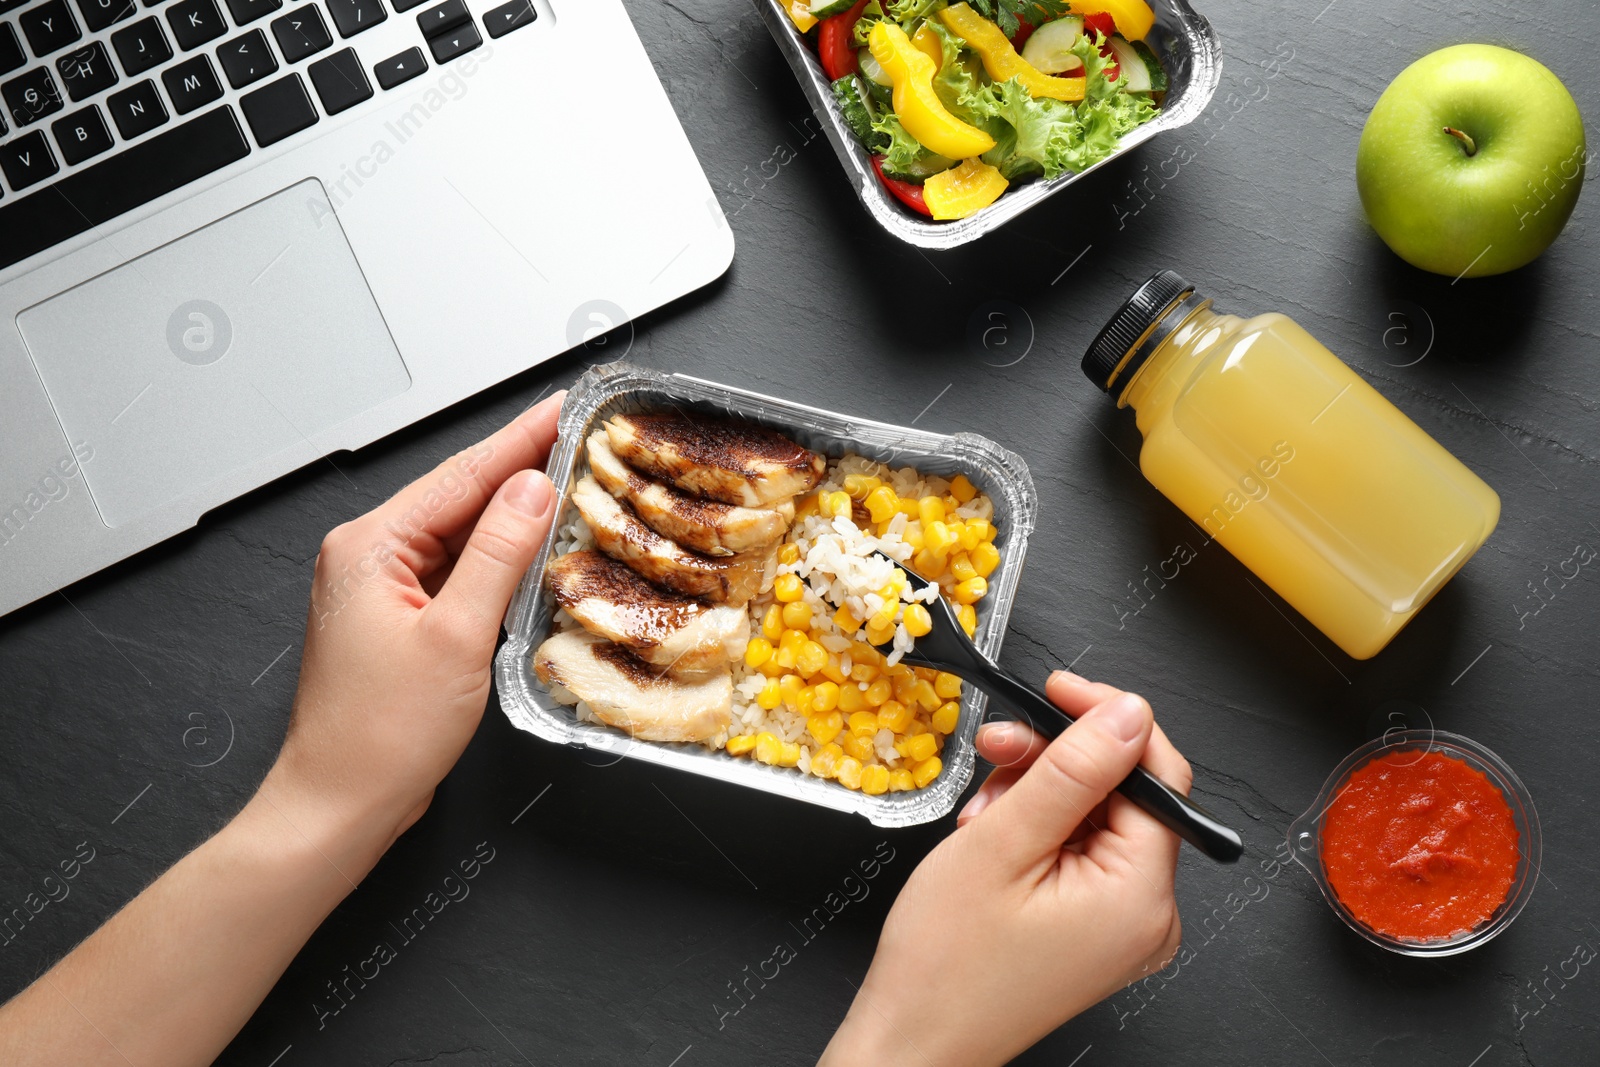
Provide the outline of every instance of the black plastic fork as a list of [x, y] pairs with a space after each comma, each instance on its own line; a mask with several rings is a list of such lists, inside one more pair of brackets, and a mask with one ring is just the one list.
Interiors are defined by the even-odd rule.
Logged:
[[[1046, 738], [1054, 739], [1075, 720], [1038, 691], [1012, 675], [979, 650], [961, 626], [948, 600], [942, 595], [925, 605], [933, 621], [930, 633], [916, 638], [913, 649], [904, 655], [903, 662], [933, 668], [962, 677], [1009, 707], [1021, 719]], [[1117, 790], [1181, 838], [1212, 859], [1224, 863], [1235, 863], [1243, 853], [1243, 842], [1239, 833], [1138, 765], [1118, 786]], [[881, 552], [876, 554], [904, 571], [913, 590], [922, 590], [934, 585]], [[892, 651], [891, 645], [877, 645], [880, 652]]]

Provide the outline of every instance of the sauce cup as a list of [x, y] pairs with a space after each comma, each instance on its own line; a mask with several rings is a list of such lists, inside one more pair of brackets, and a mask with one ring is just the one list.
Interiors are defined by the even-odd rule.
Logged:
[[[1398, 954], [1421, 957], [1441, 957], [1461, 953], [1484, 944], [1504, 931], [1524, 909], [1538, 879], [1542, 854], [1542, 839], [1537, 813], [1527, 787], [1498, 755], [1479, 743], [1461, 735], [1429, 729], [1393, 730], [1353, 751], [1330, 774], [1311, 807], [1290, 825], [1287, 844], [1294, 859], [1311, 875], [1330, 907], [1346, 925], [1370, 942]], [[1355, 771], [1378, 757], [1409, 752], [1435, 752], [1460, 761], [1483, 774], [1506, 800], [1519, 836], [1517, 866], [1507, 895], [1489, 918], [1468, 930], [1443, 938], [1424, 939], [1399, 938], [1373, 929], [1358, 919], [1341, 900], [1326, 876], [1322, 856], [1322, 838], [1325, 815], [1339, 792]]]

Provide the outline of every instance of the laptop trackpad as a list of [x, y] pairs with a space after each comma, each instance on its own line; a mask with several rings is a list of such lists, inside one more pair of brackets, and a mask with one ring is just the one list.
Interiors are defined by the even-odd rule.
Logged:
[[[317, 444], [316, 435], [410, 387], [410, 378], [319, 181], [309, 179], [22, 312], [16, 320], [68, 439], [89, 444], [94, 458], [82, 471], [105, 524], [116, 527], [275, 454], [291, 449], [296, 467], [329, 450]], [[251, 487], [226, 485], [226, 496]]]

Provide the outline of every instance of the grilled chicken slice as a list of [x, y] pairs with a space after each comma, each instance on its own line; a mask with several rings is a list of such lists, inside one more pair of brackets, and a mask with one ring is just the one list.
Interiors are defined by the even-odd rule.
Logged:
[[713, 558], [692, 552], [657, 534], [638, 518], [631, 509], [611, 496], [590, 476], [585, 477], [573, 488], [572, 499], [593, 532], [598, 547], [609, 556], [622, 561], [646, 579], [672, 591], [720, 603], [743, 605], [769, 585], [776, 570], [776, 548], [722, 558]]
[[625, 564], [596, 551], [576, 551], [557, 558], [546, 569], [557, 602], [587, 630], [628, 648], [643, 661], [676, 677], [696, 677], [726, 669], [730, 661], [742, 655], [750, 635], [749, 613], [742, 607], [711, 605], [698, 599], [663, 591], [641, 578]]
[[693, 682], [655, 674], [627, 649], [586, 631], [572, 630], [550, 636], [533, 654], [534, 671], [544, 684], [556, 683], [586, 703], [600, 720], [643, 741], [696, 742], [708, 740], [731, 723], [733, 682], [728, 670]]
[[689, 549], [713, 556], [724, 556], [765, 548], [782, 539], [795, 515], [794, 503], [789, 499], [767, 508], [751, 508], [711, 501], [689, 495], [642, 476], [627, 467], [612, 451], [606, 432], [597, 430], [586, 442], [591, 474], [608, 493], [630, 504], [637, 515], [655, 531]]
[[614, 416], [605, 423], [609, 442], [619, 458], [640, 472], [662, 479], [688, 492], [728, 504], [759, 507], [805, 492], [820, 482], [826, 469], [826, 458], [775, 432], [750, 423], [668, 413]]

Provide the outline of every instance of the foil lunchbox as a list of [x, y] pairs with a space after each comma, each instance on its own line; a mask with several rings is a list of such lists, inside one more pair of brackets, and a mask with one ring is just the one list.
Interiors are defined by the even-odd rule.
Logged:
[[558, 438], [547, 469], [558, 499], [557, 520], [537, 560], [526, 574], [510, 604], [505, 621], [507, 637], [495, 659], [495, 681], [501, 708], [513, 725], [542, 739], [661, 765], [863, 817], [880, 827], [905, 827], [931, 822], [950, 813], [973, 777], [977, 757], [974, 740], [987, 698], [972, 685], [965, 686], [957, 730], [946, 738], [941, 776], [924, 789], [871, 796], [788, 767], [771, 766], [696, 744], [641, 741], [610, 727], [577, 719], [575, 709], [554, 701], [532, 671], [532, 653], [550, 632], [555, 606], [544, 576], [560, 528], [574, 512], [569, 493], [585, 463], [582, 445], [592, 430], [612, 415], [669, 408], [737, 417], [771, 427], [834, 460], [848, 452], [942, 477], [964, 472], [992, 500], [1001, 560], [982, 605], [975, 642], [989, 657], [997, 656], [1018, 586], [1029, 536], [1038, 516], [1038, 497], [1027, 465], [1020, 456], [985, 437], [967, 432], [946, 435], [840, 414], [695, 378], [616, 362], [591, 368], [571, 387], [559, 415]]
[[1208, 21], [1183, 0], [1151, 0], [1157, 20], [1145, 42], [1155, 53], [1169, 77], [1169, 87], [1160, 115], [1127, 134], [1110, 156], [1084, 171], [1061, 175], [1048, 181], [1036, 180], [1008, 190], [992, 205], [964, 219], [940, 223], [912, 215], [888, 191], [876, 175], [867, 152], [847, 127], [819, 61], [778, 0], [757, 0], [767, 27], [787, 60], [868, 214], [890, 234], [912, 245], [928, 249], [949, 249], [968, 243], [996, 229], [1100, 167], [1124, 155], [1163, 132], [1181, 127], [1197, 119], [1209, 104], [1220, 81], [1222, 59], [1219, 39]]

